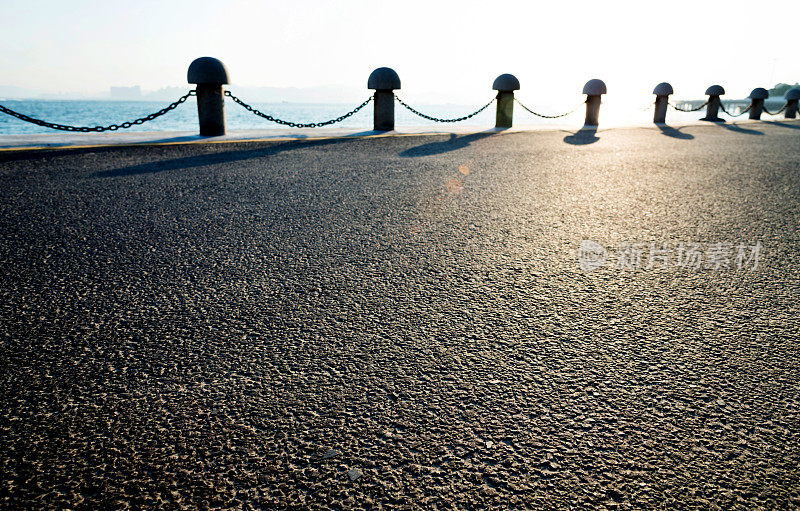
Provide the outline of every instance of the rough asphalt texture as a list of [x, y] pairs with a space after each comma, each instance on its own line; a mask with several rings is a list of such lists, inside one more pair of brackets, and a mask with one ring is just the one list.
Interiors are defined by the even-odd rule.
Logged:
[[[284, 507], [362, 508], [793, 509], [800, 505], [800, 122], [658, 129], [634, 128], [579, 134], [550, 132], [0, 153], [0, 471], [3, 508]], [[575, 251], [584, 238], [612, 248], [623, 242], [762, 243], [758, 268], [661, 268], [580, 270]]]

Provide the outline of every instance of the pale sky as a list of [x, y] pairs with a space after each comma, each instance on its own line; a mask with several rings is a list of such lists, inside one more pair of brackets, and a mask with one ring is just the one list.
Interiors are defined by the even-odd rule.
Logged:
[[547, 103], [579, 95], [587, 78], [605, 79], [611, 95], [634, 94], [648, 100], [656, 82], [671, 81], [679, 97], [700, 97], [707, 86], [718, 82], [727, 89], [727, 97], [745, 97], [755, 86], [769, 87], [780, 81], [800, 81], [800, 59], [797, 35], [800, 31], [800, 1], [765, 2], [637, 1], [395, 1], [247, 1], [163, 0], [159, 1], [3, 0], [0, 6], [0, 84], [74, 93], [105, 91], [112, 85], [138, 85], [147, 90], [186, 84], [186, 67], [197, 56], [219, 57], [229, 68], [233, 84], [252, 86], [302, 87], [332, 85], [364, 89], [370, 70], [380, 66], [393, 67], [403, 80], [402, 96], [417, 101], [481, 104], [491, 93], [491, 83], [498, 74], [512, 72], [523, 83], [518, 98], [548, 98]]

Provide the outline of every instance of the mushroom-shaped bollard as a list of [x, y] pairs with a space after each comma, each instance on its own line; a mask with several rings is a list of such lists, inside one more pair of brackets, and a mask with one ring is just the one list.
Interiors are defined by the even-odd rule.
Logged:
[[587, 94], [585, 124], [587, 126], [597, 126], [599, 123], [599, 113], [601, 102], [601, 95], [606, 94], [607, 90], [605, 83], [599, 79], [590, 79], [585, 85], [583, 89], [583, 94]]
[[750, 108], [749, 119], [760, 120], [764, 105], [764, 100], [768, 98], [769, 94], [767, 90], [759, 87], [752, 90], [749, 96], [751, 100]]
[[718, 114], [721, 103], [720, 96], [725, 94], [725, 91], [723, 87], [719, 85], [712, 85], [706, 90], [705, 94], [709, 96], [706, 113], [706, 116], [700, 120], [712, 122], [725, 122], [723, 119], [719, 118]]
[[382, 67], [374, 70], [370, 75], [368, 79], [368, 88], [374, 90], [374, 130], [379, 131], [390, 131], [394, 130], [394, 95], [393, 90], [402, 88], [399, 76], [393, 69], [386, 67]]
[[199, 123], [201, 136], [220, 136], [226, 133], [224, 106], [223, 85], [229, 83], [228, 71], [220, 60], [210, 57], [202, 57], [195, 60], [190, 64], [187, 75], [188, 83], [197, 85], [196, 89]]
[[664, 124], [666, 121], [666, 116], [669, 98], [669, 95], [674, 94], [673, 87], [668, 82], [661, 82], [653, 89], [653, 94], [656, 95], [654, 118], [654, 123]]
[[511, 128], [513, 121], [513, 113], [514, 91], [520, 89], [520, 83], [516, 77], [507, 73], [499, 76], [494, 80], [492, 88], [498, 91], [497, 98], [496, 123], [496, 128]]
[[800, 100], [800, 88], [793, 88], [788, 91], [785, 95], [786, 104], [785, 109], [785, 118], [795, 119], [798, 112], [798, 103]]

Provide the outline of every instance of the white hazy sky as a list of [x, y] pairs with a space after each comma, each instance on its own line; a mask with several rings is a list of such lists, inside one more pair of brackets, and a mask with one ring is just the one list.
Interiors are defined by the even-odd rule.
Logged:
[[228, 67], [234, 84], [250, 86], [306, 86], [333, 85], [366, 90], [366, 78], [373, 68], [386, 65], [398, 71], [403, 83], [403, 96], [419, 101], [484, 102], [495, 75], [509, 71], [523, 83], [519, 98], [571, 98], [580, 93], [584, 81], [595, 76], [606, 80], [610, 94], [634, 94], [648, 100], [654, 84], [670, 80], [679, 96], [698, 97], [712, 82], [724, 85], [730, 97], [745, 97], [753, 87], [800, 80], [798, 33], [800, 28], [800, 1], [751, 2], [648, 1], [420, 1], [296, 0], [292, 1], [118, 0], [1, 0], [0, 5], [0, 84], [74, 93], [105, 91], [112, 85], [140, 85], [144, 90], [186, 84], [186, 68], [194, 57], [208, 55], [220, 58]]

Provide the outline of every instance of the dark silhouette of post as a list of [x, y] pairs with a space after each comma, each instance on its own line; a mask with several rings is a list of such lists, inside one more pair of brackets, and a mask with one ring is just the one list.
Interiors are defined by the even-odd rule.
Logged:
[[508, 128], [512, 127], [513, 119], [514, 91], [520, 89], [520, 83], [515, 76], [506, 73], [499, 76], [494, 80], [492, 88], [498, 91], [497, 97], [496, 118], [496, 128]]
[[793, 88], [788, 91], [785, 95], [786, 104], [784, 117], [788, 119], [795, 119], [798, 112], [798, 104], [800, 100], [800, 88]]
[[599, 79], [590, 79], [585, 85], [582, 93], [587, 95], [586, 104], [585, 126], [599, 126], [599, 113], [601, 102], [601, 95], [606, 94], [607, 90], [605, 83]]
[[666, 124], [666, 116], [669, 99], [669, 96], [674, 93], [673, 88], [668, 82], [661, 82], [653, 89], [653, 94], [656, 95], [654, 115], [654, 123], [659, 124]]
[[752, 90], [748, 98], [751, 100], [750, 106], [749, 119], [756, 120], [760, 120], [764, 107], [764, 102], [768, 97], [768, 90], [759, 87]]
[[700, 120], [712, 122], [725, 122], [718, 115], [721, 103], [720, 96], [725, 94], [725, 91], [723, 87], [719, 85], [712, 85], [706, 90], [705, 94], [709, 96], [706, 112], [706, 116], [700, 119]]
[[202, 57], [195, 60], [190, 64], [187, 75], [188, 83], [197, 85], [196, 89], [200, 135], [205, 136], [220, 136], [226, 133], [224, 106], [224, 100], [223, 85], [229, 83], [229, 78], [227, 70], [222, 62], [215, 58], [209, 57]]
[[370, 75], [368, 79], [368, 89], [375, 90], [373, 103], [374, 113], [374, 130], [379, 131], [393, 131], [395, 126], [394, 111], [394, 103], [395, 99], [393, 90], [402, 88], [399, 76], [393, 69], [386, 67], [382, 67], [374, 70]]

